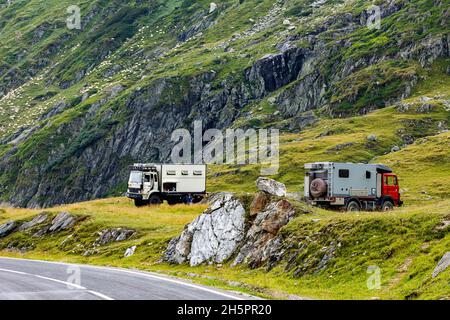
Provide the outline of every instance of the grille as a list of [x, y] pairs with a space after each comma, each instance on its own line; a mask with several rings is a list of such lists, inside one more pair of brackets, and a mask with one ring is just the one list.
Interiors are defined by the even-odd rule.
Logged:
[[136, 188], [129, 188], [128, 191], [130, 193], [140, 193], [140, 189]]

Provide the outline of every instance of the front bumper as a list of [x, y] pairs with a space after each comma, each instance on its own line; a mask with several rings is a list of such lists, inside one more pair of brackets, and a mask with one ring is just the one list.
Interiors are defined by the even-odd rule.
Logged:
[[128, 198], [133, 199], [137, 199], [141, 200], [143, 198], [142, 194], [131, 193], [127, 192], [126, 195]]

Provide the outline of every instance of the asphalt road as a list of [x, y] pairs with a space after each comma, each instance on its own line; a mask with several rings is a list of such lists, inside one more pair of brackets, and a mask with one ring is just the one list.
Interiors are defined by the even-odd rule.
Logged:
[[231, 300], [249, 298], [238, 294], [190, 283], [186, 281], [157, 274], [124, 269], [91, 266], [6, 258], [0, 258], [0, 300], [106, 300]]

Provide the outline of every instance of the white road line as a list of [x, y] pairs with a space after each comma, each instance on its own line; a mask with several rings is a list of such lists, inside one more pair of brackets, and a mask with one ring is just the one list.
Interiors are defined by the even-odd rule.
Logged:
[[52, 281], [58, 283], [63, 284], [69, 287], [74, 287], [72, 288], [83, 290], [87, 290], [86, 288], [79, 285], [67, 282], [52, 278], [41, 276], [40, 275], [28, 274], [34, 276], [41, 279]]
[[5, 272], [17, 274], [23, 275], [27, 275], [27, 273], [17, 271], [13, 270], [4, 269], [0, 269], [0, 271]]
[[167, 277], [165, 276], [161, 276], [148, 272], [137, 272], [129, 270], [117, 268], [105, 267], [89, 265], [77, 264], [66, 263], [51, 261], [40, 260], [26, 259], [13, 258], [7, 257], [0, 257], [0, 259], [8, 259], [18, 261], [28, 261], [38, 263], [52, 264], [56, 265], [69, 266], [77, 266], [87, 268], [102, 270], [106, 270], [127, 273], [147, 277], [177, 284], [193, 288], [235, 300], [244, 300], [244, 298], [239, 297], [202, 286]]
[[42, 276], [18, 271], [7, 269], [1, 269], [0, 267], [0, 271], [23, 275], [31, 276], [50, 281], [66, 285], [66, 286], [76, 288], [74, 289], [84, 290], [91, 294], [96, 296], [104, 300], [114, 300], [114, 299], [103, 294], [92, 290], [88, 290], [88, 289], [82, 286], [72, 283], [52, 278]]
[[110, 297], [96, 291], [88, 290], [88, 292], [104, 300], [114, 300], [114, 299]]
[[243, 298], [238, 297], [204, 287], [189, 283], [184, 282], [180, 280], [173, 279], [152, 274], [136, 272], [128, 270], [124, 270], [106, 267], [102, 269], [104, 269], [112, 271], [118, 271], [151, 278], [165, 281], [181, 285], [187, 286], [193, 288], [202, 290], [211, 293], [235, 300], [243, 300]]

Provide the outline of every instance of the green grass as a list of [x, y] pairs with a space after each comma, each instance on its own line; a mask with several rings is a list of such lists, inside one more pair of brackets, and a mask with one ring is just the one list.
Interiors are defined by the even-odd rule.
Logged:
[[[285, 255], [297, 254], [297, 261], [289, 269], [285, 260], [269, 272], [264, 268], [251, 270], [243, 266], [231, 267], [229, 263], [221, 265], [205, 265], [192, 268], [185, 265], [175, 266], [159, 262], [169, 239], [181, 232], [185, 224], [193, 220], [207, 206], [203, 205], [186, 206], [182, 205], [153, 208], [135, 208], [130, 200], [121, 197], [96, 201], [76, 204], [45, 210], [53, 215], [64, 210], [83, 218], [73, 230], [41, 238], [32, 238], [28, 232], [16, 233], [0, 241], [1, 255], [7, 256], [142, 269], [191, 279], [196, 282], [245, 292], [269, 298], [286, 299], [291, 295], [323, 299], [369, 299], [375, 297], [383, 299], [429, 299], [448, 298], [448, 283], [450, 275], [447, 271], [433, 280], [430, 276], [435, 266], [450, 244], [449, 230], [438, 230], [441, 221], [449, 218], [448, 208], [450, 204], [447, 200], [419, 206], [412, 206], [389, 213], [336, 213], [313, 209], [311, 214], [301, 215], [280, 231], [286, 244], [292, 243]], [[99, 247], [93, 255], [83, 256], [98, 236], [97, 232], [110, 227], [134, 228], [138, 232], [129, 240]], [[37, 215], [39, 210], [3, 208], [1, 212], [0, 223], [13, 219], [23, 221]], [[340, 244], [325, 270], [316, 273], [317, 265], [323, 255], [322, 247], [328, 247], [332, 241]], [[381, 268], [381, 288], [377, 290], [367, 290], [366, 282], [369, 276], [366, 269], [371, 265]], [[33, 249], [24, 253], [4, 248], [10, 243], [17, 247], [28, 247]], [[123, 258], [125, 249], [137, 244], [136, 254], [129, 258]], [[303, 269], [301, 273], [294, 272], [299, 268]]]

